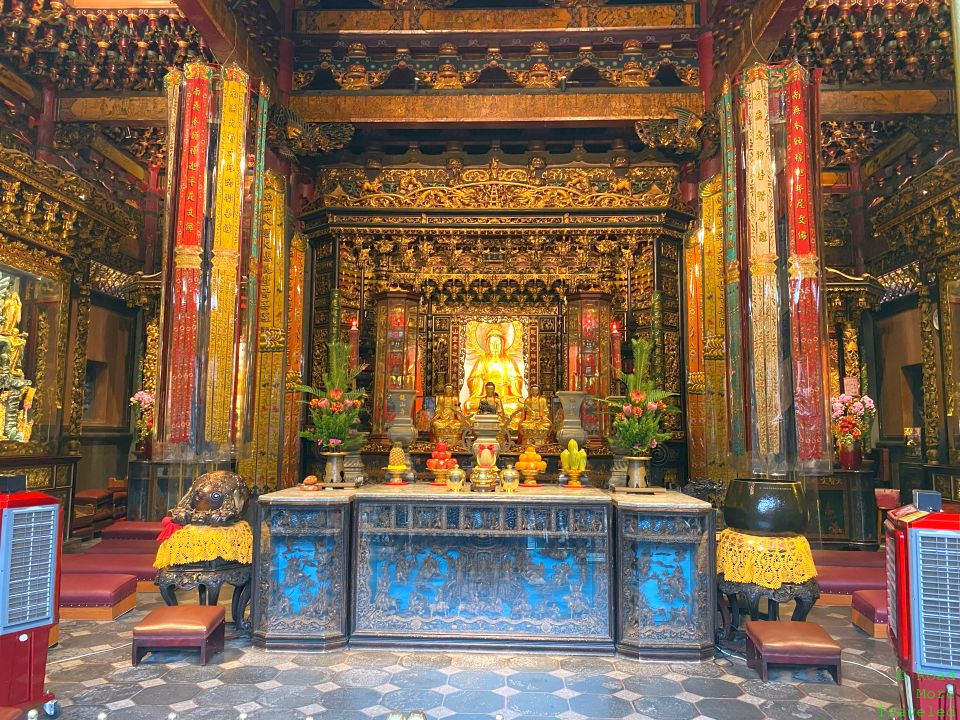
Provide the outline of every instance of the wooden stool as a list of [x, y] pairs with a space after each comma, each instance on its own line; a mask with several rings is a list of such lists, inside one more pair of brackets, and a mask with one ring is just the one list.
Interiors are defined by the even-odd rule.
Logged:
[[224, 608], [217, 606], [178, 605], [159, 608], [150, 612], [133, 630], [132, 663], [135, 667], [147, 652], [173, 648], [198, 648], [200, 655], [200, 664], [205, 665], [209, 655], [222, 651], [224, 646], [225, 618]]
[[768, 681], [768, 664], [827, 666], [837, 684], [841, 684], [841, 647], [819, 624], [813, 622], [781, 621], [747, 621], [746, 626], [746, 650], [747, 666], [758, 671], [762, 680]]
[[875, 638], [888, 638], [888, 602], [886, 590], [860, 590], [853, 593], [852, 597], [851, 622]]

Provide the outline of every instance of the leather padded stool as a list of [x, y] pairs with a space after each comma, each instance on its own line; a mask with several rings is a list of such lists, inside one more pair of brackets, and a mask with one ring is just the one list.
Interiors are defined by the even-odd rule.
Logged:
[[223, 607], [217, 606], [176, 605], [164, 607], [153, 610], [139, 623], [133, 629], [132, 664], [136, 667], [147, 652], [173, 648], [199, 648], [201, 666], [205, 665], [208, 657], [222, 651], [224, 646], [225, 612]]
[[137, 597], [137, 579], [134, 575], [120, 574], [73, 574], [65, 573], [61, 575], [60, 592], [60, 617], [65, 619], [84, 620], [113, 620], [136, 607]]
[[851, 618], [852, 623], [866, 632], [874, 638], [888, 638], [888, 599], [886, 590], [860, 590], [853, 593], [852, 597]]
[[768, 664], [778, 664], [816, 666], [827, 666], [836, 683], [841, 684], [841, 647], [818, 623], [791, 621], [747, 621], [746, 626], [746, 651], [747, 665], [757, 671], [764, 682], [768, 680]]

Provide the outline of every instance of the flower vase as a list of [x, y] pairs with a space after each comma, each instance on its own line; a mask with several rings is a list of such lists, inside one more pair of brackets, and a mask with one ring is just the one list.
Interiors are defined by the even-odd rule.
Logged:
[[323, 482], [326, 484], [338, 483], [343, 482], [344, 459], [348, 453], [342, 452], [323, 452], [321, 454], [325, 461]]
[[846, 470], [860, 470], [863, 460], [861, 441], [854, 441], [851, 443], [838, 443], [837, 453], [837, 457], [840, 467]]
[[626, 486], [630, 488], [644, 488], [648, 486], [647, 479], [648, 464], [651, 459], [651, 456], [626, 456], [626, 460], [628, 464]]
[[561, 447], [565, 447], [572, 438], [581, 447], [586, 443], [587, 435], [581, 424], [581, 411], [587, 393], [581, 391], [557, 391], [556, 396], [560, 401], [563, 413], [563, 423], [557, 434], [557, 440]]
[[152, 455], [152, 435], [148, 435], [138, 440], [133, 451], [138, 460], [150, 460]]

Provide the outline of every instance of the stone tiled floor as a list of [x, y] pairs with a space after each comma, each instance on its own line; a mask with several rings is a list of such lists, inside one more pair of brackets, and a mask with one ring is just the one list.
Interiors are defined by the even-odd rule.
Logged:
[[489, 720], [499, 714], [506, 720], [629, 718], [663, 720], [763, 720], [880, 720], [884, 708], [898, 704], [893, 655], [886, 641], [871, 639], [850, 625], [848, 608], [815, 608], [810, 618], [822, 624], [844, 646], [843, 686], [837, 687], [824, 670], [771, 670], [771, 682], [763, 683], [740, 659], [721, 656], [705, 663], [649, 663], [607, 656], [566, 656], [367, 651], [339, 651], [325, 654], [269, 653], [251, 647], [247, 639], [228, 640], [226, 650], [201, 668], [195, 655], [167, 653], [149, 655], [137, 669], [130, 665], [130, 627], [160, 601], [156, 595], [141, 595], [139, 608], [113, 623], [64, 621], [61, 626], [61, 645], [49, 653], [48, 686], [62, 699], [64, 720], [93, 720], [105, 710], [111, 720], [165, 720], [171, 711], [181, 720], [231, 720], [244, 711], [251, 720], [290, 720], [310, 716], [335, 720], [384, 719], [389, 710], [423, 710], [430, 719]]

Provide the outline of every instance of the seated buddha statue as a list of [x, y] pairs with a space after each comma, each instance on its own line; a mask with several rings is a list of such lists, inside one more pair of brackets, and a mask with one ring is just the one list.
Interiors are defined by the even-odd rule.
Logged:
[[484, 394], [479, 401], [476, 414], [479, 415], [497, 415], [500, 425], [500, 431], [498, 435], [498, 439], [501, 444], [506, 444], [509, 438], [509, 431], [508, 426], [509, 418], [505, 412], [503, 404], [499, 395], [496, 390], [496, 386], [491, 381], [484, 384]]
[[548, 400], [541, 394], [539, 386], [533, 385], [530, 394], [525, 400], [520, 413], [519, 428], [520, 441], [524, 445], [531, 445], [536, 446], [541, 445], [546, 441], [552, 426]]
[[445, 442], [448, 446], [453, 447], [460, 444], [465, 426], [464, 420], [459, 408], [459, 400], [451, 384], [445, 384], [442, 394], [436, 396], [436, 410], [430, 428], [435, 440]]
[[467, 384], [470, 394], [465, 403], [465, 409], [468, 417], [477, 412], [487, 384], [491, 383], [502, 392], [501, 404], [506, 415], [510, 415], [520, 407], [524, 381], [518, 365], [515, 360], [505, 353], [505, 336], [501, 330], [494, 328], [486, 337], [486, 349], [476, 360], [467, 378]]

